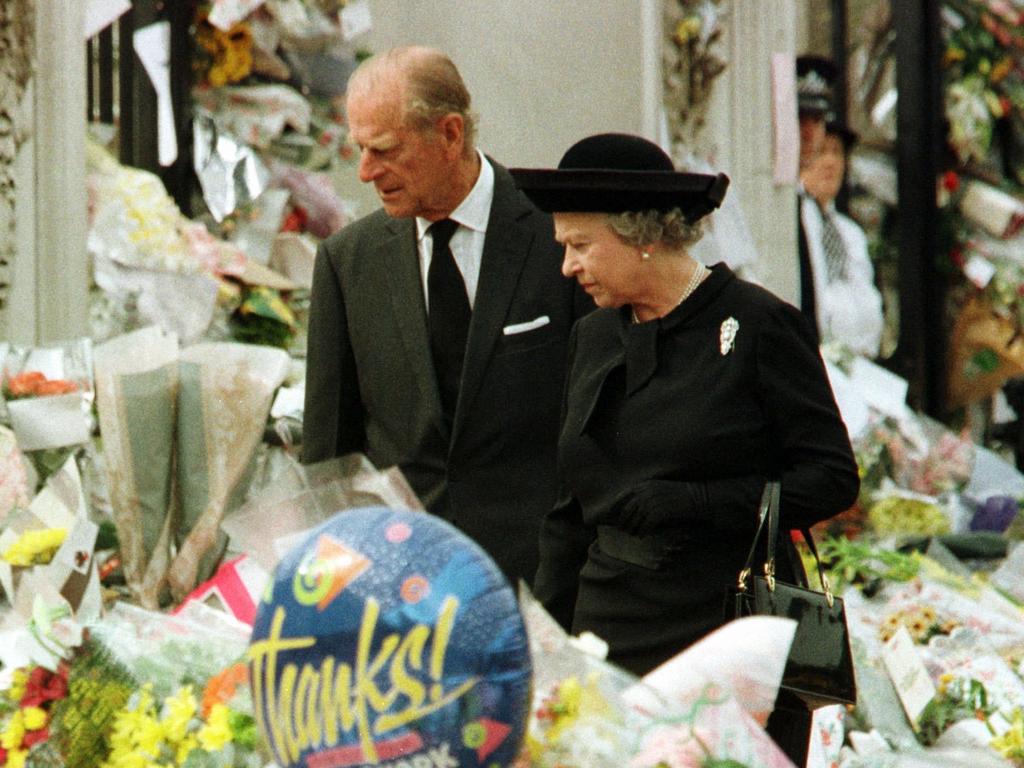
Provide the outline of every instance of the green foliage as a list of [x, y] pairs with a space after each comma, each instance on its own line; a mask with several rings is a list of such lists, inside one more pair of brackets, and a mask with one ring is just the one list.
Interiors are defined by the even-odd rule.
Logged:
[[850, 584], [864, 589], [876, 585], [879, 580], [907, 581], [917, 576], [920, 569], [920, 561], [916, 556], [872, 546], [860, 540], [851, 540], [844, 537], [828, 537], [819, 545], [820, 555], [828, 570], [834, 591], [840, 593]]
[[945, 686], [926, 707], [919, 718], [917, 736], [919, 741], [926, 746], [932, 745], [947, 728], [959, 721], [974, 718], [985, 720], [995, 709], [989, 705], [986, 689], [980, 681], [973, 679], [954, 679]]
[[107, 736], [118, 713], [124, 708], [138, 684], [132, 674], [98, 643], [87, 640], [79, 651], [81, 655], [71, 664], [68, 682], [68, 696], [55, 704], [53, 722], [58, 725], [52, 737], [64, 759], [67, 768], [93, 768], [104, 761], [109, 751]]

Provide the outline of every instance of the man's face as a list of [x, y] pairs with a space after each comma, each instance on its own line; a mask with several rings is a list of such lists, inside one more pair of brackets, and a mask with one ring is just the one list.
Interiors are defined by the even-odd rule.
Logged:
[[372, 182], [386, 212], [393, 217], [400, 218], [419, 216], [432, 221], [446, 217], [455, 206], [450, 203], [450, 177], [462, 146], [453, 149], [439, 125], [419, 131], [408, 127], [403, 120], [400, 95], [396, 88], [385, 88], [374, 91], [350, 94], [347, 103], [347, 112], [351, 138], [360, 150], [359, 177], [363, 183]]
[[805, 168], [821, 150], [825, 136], [825, 121], [823, 115], [815, 113], [801, 113], [799, 117], [800, 135], [800, 169]]

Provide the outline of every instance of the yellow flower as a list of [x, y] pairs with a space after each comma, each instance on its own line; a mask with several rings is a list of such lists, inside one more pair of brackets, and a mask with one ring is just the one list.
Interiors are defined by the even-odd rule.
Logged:
[[998, 95], [987, 89], [983, 94], [983, 97], [992, 115], [996, 118], [1002, 117], [1004, 113], [1003, 105], [998, 96]]
[[26, 764], [26, 759], [28, 754], [27, 750], [16, 749], [8, 752], [7, 755], [6, 768], [24, 768]]
[[165, 739], [175, 746], [184, 739], [187, 732], [190, 720], [195, 716], [197, 709], [197, 703], [191, 686], [185, 686], [176, 694], [165, 699], [163, 717], [161, 723]]
[[990, 80], [995, 83], [1000, 81], [1013, 70], [1014, 62], [1013, 58], [1010, 56], [1006, 56], [1000, 60], [992, 70], [990, 74]]
[[19, 702], [24, 696], [29, 676], [28, 671], [22, 667], [13, 671], [12, 676], [12, 683], [7, 695], [10, 700], [14, 702]]
[[164, 730], [160, 722], [154, 717], [144, 717], [136, 725], [137, 730], [135, 736], [138, 747], [150, 755], [155, 756], [159, 754], [165, 737]]
[[955, 678], [954, 674], [946, 672], [939, 676], [939, 693], [945, 693], [948, 689], [950, 684]]
[[7, 750], [11, 750], [15, 749], [21, 745], [25, 735], [24, 720], [22, 711], [18, 709], [11, 717], [3, 731], [0, 735], [0, 746]]
[[179, 742], [175, 756], [176, 765], [183, 765], [186, 761], [190, 753], [199, 746], [196, 736], [189, 734]]
[[944, 57], [946, 64], [964, 60], [966, 57], [966, 53], [963, 49], [952, 47], [945, 51]]
[[116, 716], [109, 740], [111, 751], [105, 764], [106, 768], [147, 768], [160, 753], [163, 742], [163, 730], [155, 715], [151, 685], [147, 684], [139, 690], [137, 696], [130, 709], [124, 709]]
[[106, 763], [103, 764], [103, 768], [150, 768], [155, 764], [148, 757], [140, 752], [128, 750], [130, 751], [116, 754], [118, 755], [111, 754]]
[[210, 752], [220, 751], [232, 738], [229, 715], [230, 711], [226, 705], [219, 703], [212, 707], [206, 723], [198, 733], [198, 740], [203, 749]]
[[22, 709], [22, 713], [24, 722], [24, 726], [26, 730], [31, 731], [39, 730], [45, 726], [47, 722], [47, 712], [39, 707], [32, 706]]
[[675, 30], [674, 38], [678, 45], [685, 45], [692, 40], [697, 38], [701, 30], [702, 23], [700, 17], [695, 15], [691, 15], [678, 23]]
[[26, 566], [49, 563], [65, 539], [68, 532], [66, 528], [31, 529], [24, 533], [6, 549], [0, 557], [12, 565], [19, 566]]
[[1003, 734], [993, 739], [989, 743], [991, 747], [999, 752], [1002, 757], [1013, 760], [1024, 757], [1024, 720], [1020, 708], [1013, 709], [1011, 727]]
[[901, 614], [897, 613], [887, 615], [883, 621], [882, 626], [884, 629], [894, 630], [898, 629], [902, 622]]

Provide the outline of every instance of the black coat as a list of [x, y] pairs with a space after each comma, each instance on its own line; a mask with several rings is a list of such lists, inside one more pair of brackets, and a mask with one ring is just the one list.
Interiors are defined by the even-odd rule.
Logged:
[[[817, 347], [800, 312], [767, 291], [739, 279], [721, 263], [690, 297], [661, 321], [632, 325], [628, 310], [599, 310], [578, 323], [571, 341], [565, 411], [559, 446], [559, 462], [565, 493], [544, 524], [535, 592], [556, 617], [575, 632], [590, 630], [610, 643], [611, 659], [637, 672], [646, 672], [721, 624], [726, 586], [734, 583], [748, 551], [755, 527], [758, 501], [765, 478], [782, 478], [781, 522], [784, 529], [808, 526], [848, 508], [860, 488], [856, 464]], [[616, 529], [617, 502], [650, 477], [699, 485], [708, 502], [700, 516], [643, 540]], [[730, 319], [737, 324], [733, 347], [722, 347], [722, 325]]]
[[[445, 426], [431, 355], [413, 218], [393, 219], [381, 210], [349, 225], [322, 243], [316, 259], [310, 312], [302, 459], [308, 464], [352, 452], [363, 452], [379, 468], [398, 465], [428, 510], [448, 520], [471, 536], [495, 559], [509, 578], [531, 581], [536, 568], [539, 524], [555, 498], [555, 459], [560, 402], [567, 344], [573, 321], [593, 307], [591, 300], [560, 274], [562, 250], [554, 240], [552, 218], [533, 207], [515, 187], [509, 173], [494, 161], [495, 186], [468, 340], [460, 393], [450, 434]], [[505, 334], [506, 327], [548, 317], [548, 323], [523, 333]]]

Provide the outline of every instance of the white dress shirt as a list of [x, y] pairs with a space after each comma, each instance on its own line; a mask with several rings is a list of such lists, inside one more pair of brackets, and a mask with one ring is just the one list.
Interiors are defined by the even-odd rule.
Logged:
[[[482, 152], [477, 150], [481, 164], [478, 179], [468, 195], [448, 217], [459, 224], [452, 237], [449, 245], [454, 259], [463, 277], [470, 307], [474, 305], [488, 221], [494, 194], [494, 170]], [[432, 256], [433, 239], [426, 236], [430, 221], [417, 216], [416, 221], [422, 285], [429, 312], [428, 272]]]
[[823, 214], [818, 204], [811, 196], [804, 194], [800, 198], [802, 220], [813, 274], [817, 318], [822, 343], [835, 339], [855, 352], [870, 358], [877, 357], [884, 325], [881, 295], [875, 285], [872, 265], [868, 252], [866, 236], [858, 224], [829, 205], [827, 213], [832, 216], [845, 248], [847, 259], [846, 279], [829, 281], [827, 261], [822, 239]]

